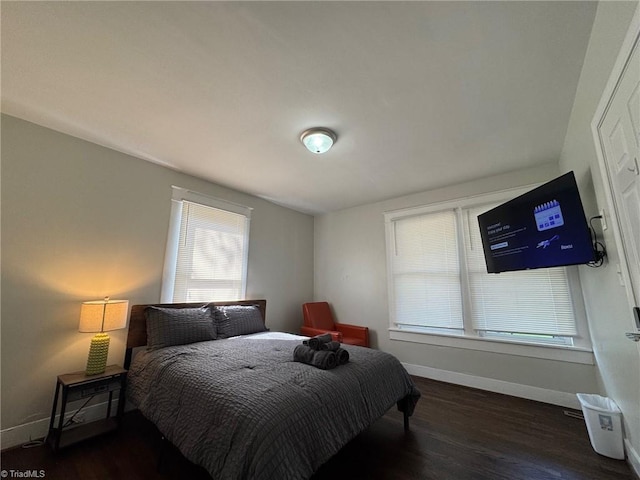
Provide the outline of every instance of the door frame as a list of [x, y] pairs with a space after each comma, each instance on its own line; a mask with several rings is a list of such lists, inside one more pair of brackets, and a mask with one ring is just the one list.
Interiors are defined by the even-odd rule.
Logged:
[[614, 65], [591, 123], [591, 128], [598, 160], [599, 171], [603, 180], [605, 197], [610, 215], [607, 225], [612, 228], [620, 262], [620, 274], [623, 280], [629, 306], [629, 313], [632, 324], [635, 324], [632, 311], [632, 307], [640, 305], [640, 298], [636, 298], [631, 281], [630, 271], [628, 265], [628, 258], [623, 243], [620, 222], [620, 217], [613, 192], [611, 173], [605, 158], [603, 142], [598, 130], [608, 111], [613, 97], [618, 87], [621, 78], [629, 61], [634, 47], [640, 49], [640, 6], [637, 6], [630, 25]]

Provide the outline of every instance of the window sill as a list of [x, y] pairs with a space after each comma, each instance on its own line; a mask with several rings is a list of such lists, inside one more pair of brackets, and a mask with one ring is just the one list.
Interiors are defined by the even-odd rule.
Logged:
[[402, 341], [474, 350], [551, 360], [590, 365], [595, 365], [593, 352], [586, 348], [552, 345], [533, 345], [528, 343], [486, 338], [487, 337], [475, 337], [417, 332], [405, 329], [389, 328], [389, 335], [391, 340]]

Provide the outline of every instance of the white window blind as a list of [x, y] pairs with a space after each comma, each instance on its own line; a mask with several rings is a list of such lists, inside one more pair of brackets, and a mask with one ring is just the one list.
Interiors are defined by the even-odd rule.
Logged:
[[[162, 302], [205, 302], [243, 299], [245, 294], [248, 251], [250, 209], [202, 196], [174, 187], [173, 211], [166, 256], [162, 298]], [[200, 203], [205, 201], [225, 208], [218, 208]], [[194, 198], [199, 202], [192, 201], [183, 197]]]
[[495, 199], [476, 198], [456, 204], [452, 202], [438, 208], [420, 207], [387, 214], [387, 252], [388, 260], [391, 328], [431, 334], [453, 334], [458, 336], [546, 344], [575, 345], [573, 337], [580, 337], [581, 345], [586, 343], [577, 326], [567, 268], [562, 267], [495, 274], [487, 274], [477, 216], [497, 204]]
[[460, 279], [460, 269], [454, 211], [444, 211], [425, 216], [417, 216], [400, 219], [393, 223], [395, 246], [393, 257], [393, 299], [396, 323], [400, 325], [462, 330], [463, 326]]
[[465, 245], [473, 327], [481, 331], [504, 332], [532, 335], [575, 336], [577, 331], [566, 268], [560, 267], [494, 274], [487, 274], [477, 216], [494, 206], [492, 205], [463, 210], [465, 233]]

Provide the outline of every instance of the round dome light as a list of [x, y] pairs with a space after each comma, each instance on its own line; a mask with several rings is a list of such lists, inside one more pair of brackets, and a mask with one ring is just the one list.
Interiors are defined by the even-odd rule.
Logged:
[[300, 138], [302, 142], [309, 151], [316, 154], [321, 154], [327, 152], [337, 140], [337, 135], [332, 130], [321, 127], [317, 127], [306, 130], [302, 133]]

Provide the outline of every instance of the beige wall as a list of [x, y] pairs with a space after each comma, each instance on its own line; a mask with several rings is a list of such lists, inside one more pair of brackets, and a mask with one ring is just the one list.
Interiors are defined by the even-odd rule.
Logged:
[[550, 360], [390, 340], [388, 331], [389, 325], [386, 267], [385, 232], [383, 213], [386, 211], [439, 202], [546, 181], [558, 175], [559, 171], [556, 164], [548, 164], [542, 167], [479, 180], [473, 182], [340, 211], [316, 217], [315, 226], [315, 241], [314, 296], [316, 300], [326, 300], [332, 304], [339, 321], [367, 325], [371, 330], [374, 345], [397, 356], [402, 362], [459, 374], [560, 392], [594, 391], [597, 387], [594, 366]]
[[[626, 434], [636, 454], [640, 453], [640, 359], [636, 345], [624, 338], [624, 332], [632, 329], [631, 315], [624, 289], [619, 283], [615, 265], [620, 261], [611, 228], [604, 232], [604, 240], [608, 253], [608, 261], [604, 267], [595, 270], [584, 267], [580, 270], [582, 284], [602, 390], [619, 404], [623, 412]], [[591, 194], [582, 197], [585, 204], [592, 212], [604, 207], [607, 218], [614, 213], [605, 200], [604, 190], [590, 125], [601, 97], [637, 4], [636, 2], [601, 2], [598, 8], [577, 92], [560, 164], [562, 170], [574, 170], [583, 191]]]
[[[254, 197], [200, 180], [136, 158], [11, 117], [2, 116], [2, 182], [1, 186], [2, 268], [2, 319], [1, 330], [2, 430], [49, 417], [57, 374], [84, 369], [91, 335], [77, 332], [81, 301], [101, 298], [105, 295], [127, 299], [133, 304], [159, 302], [163, 262], [170, 210], [171, 186], [177, 185], [253, 208], [250, 236], [247, 298], [267, 298], [267, 325], [274, 329], [296, 331], [301, 323], [301, 304], [311, 299], [313, 286], [313, 218]], [[110, 363], [123, 363], [125, 330], [111, 333]]]

